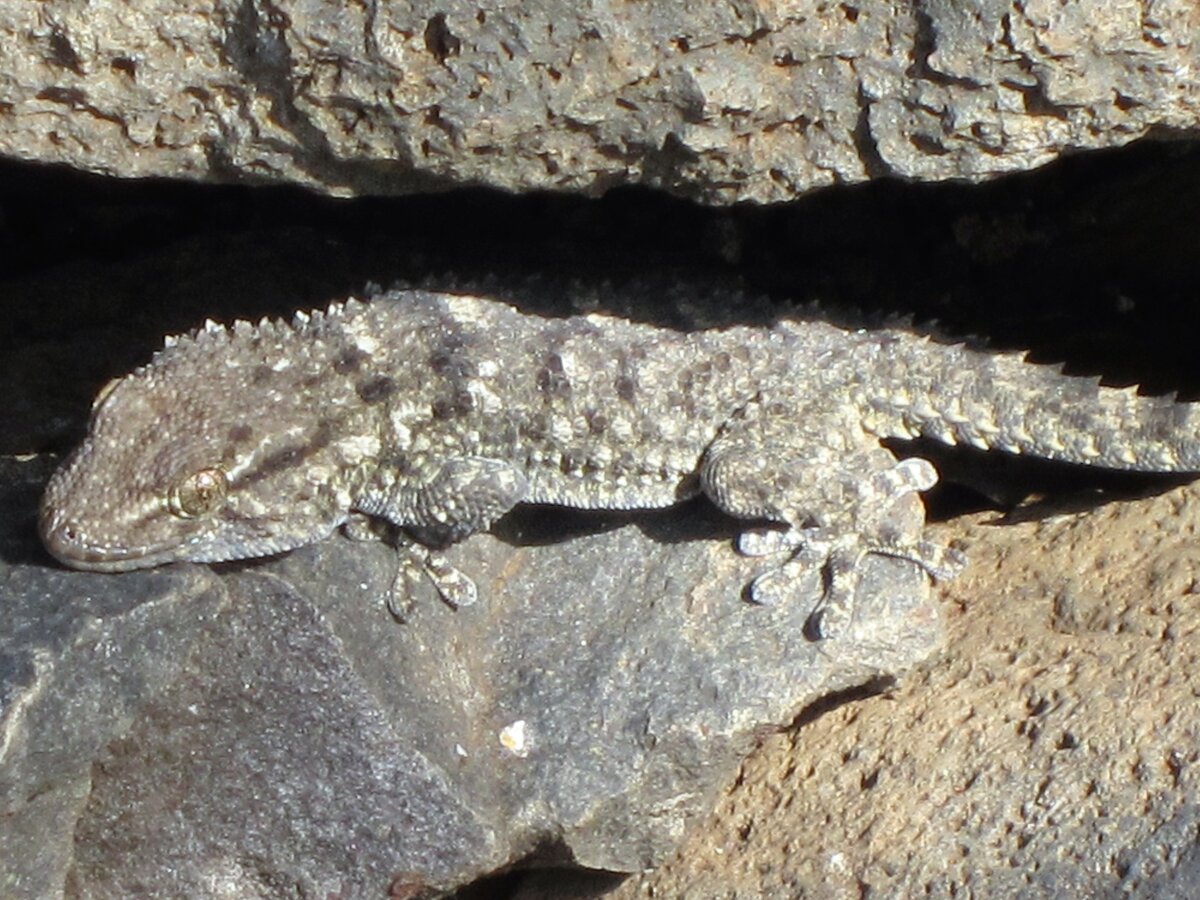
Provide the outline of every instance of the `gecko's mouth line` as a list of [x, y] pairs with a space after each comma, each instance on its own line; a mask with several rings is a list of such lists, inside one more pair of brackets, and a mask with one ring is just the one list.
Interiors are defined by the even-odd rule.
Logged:
[[92, 537], [74, 521], [59, 511], [43, 510], [39, 523], [39, 531], [44, 547], [59, 561], [76, 569], [100, 572], [120, 572], [152, 567], [181, 559], [181, 546], [178, 541], [165, 541], [152, 545], [134, 547], [103, 542]]
[[217, 563], [272, 555], [294, 549], [297, 543], [264, 537], [250, 544], [235, 546], [224, 541], [197, 535], [189, 540], [165, 540], [156, 544], [136, 547], [114, 545], [92, 539], [74, 522], [60, 514], [44, 513], [39, 528], [43, 544], [51, 555], [64, 564], [79, 570], [96, 572], [115, 573], [151, 568], [173, 562]]
[[159, 565], [179, 558], [170, 545], [134, 548], [105, 545], [88, 541], [68, 520], [42, 529], [42, 539], [45, 547], [56, 559], [74, 568], [91, 571], [106, 572], [119, 572]]

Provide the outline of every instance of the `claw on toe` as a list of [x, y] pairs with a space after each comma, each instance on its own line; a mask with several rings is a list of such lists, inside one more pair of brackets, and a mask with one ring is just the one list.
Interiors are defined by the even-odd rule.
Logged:
[[757, 605], [769, 607], [780, 605], [786, 598], [789, 593], [786, 583], [787, 579], [783, 577], [781, 570], [776, 569], [759, 576], [752, 581], [749, 588], [749, 599]]

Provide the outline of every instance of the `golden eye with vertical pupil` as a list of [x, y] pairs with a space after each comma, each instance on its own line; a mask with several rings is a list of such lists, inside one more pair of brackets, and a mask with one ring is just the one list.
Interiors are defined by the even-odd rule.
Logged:
[[168, 500], [171, 512], [182, 518], [194, 518], [210, 514], [221, 505], [226, 495], [228, 484], [227, 475], [220, 468], [206, 468], [197, 471], [184, 479], [171, 490]]

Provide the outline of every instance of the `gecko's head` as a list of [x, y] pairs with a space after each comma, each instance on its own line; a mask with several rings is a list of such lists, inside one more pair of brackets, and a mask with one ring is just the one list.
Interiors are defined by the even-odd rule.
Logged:
[[109, 385], [95, 402], [86, 440], [51, 478], [41, 503], [40, 530], [43, 543], [56, 558], [74, 568], [119, 572], [179, 560], [214, 561], [262, 556], [284, 551], [326, 535], [344, 519], [349, 506], [345, 473], [356, 448], [337, 441], [339, 423], [323, 420], [313, 391], [325, 362], [318, 356], [292, 361], [281, 341], [266, 341], [257, 329], [251, 337], [213, 328], [169, 345], [151, 364]]

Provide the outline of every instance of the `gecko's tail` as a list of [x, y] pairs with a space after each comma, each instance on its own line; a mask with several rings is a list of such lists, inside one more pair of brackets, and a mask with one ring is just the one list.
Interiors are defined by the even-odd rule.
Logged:
[[899, 339], [880, 350], [876, 362], [880, 368], [896, 367], [882, 381], [900, 386], [883, 395], [865, 398], [871, 418], [867, 425], [880, 436], [925, 436], [944, 441], [1111, 468], [1152, 472], [1200, 472], [1200, 404], [1179, 402], [1173, 397], [1142, 396], [1134, 388], [1106, 388], [1093, 379], [1065, 375], [1054, 366], [1029, 363], [1022, 354], [980, 352], [961, 346], [934, 345], [929, 339], [897, 334]]

